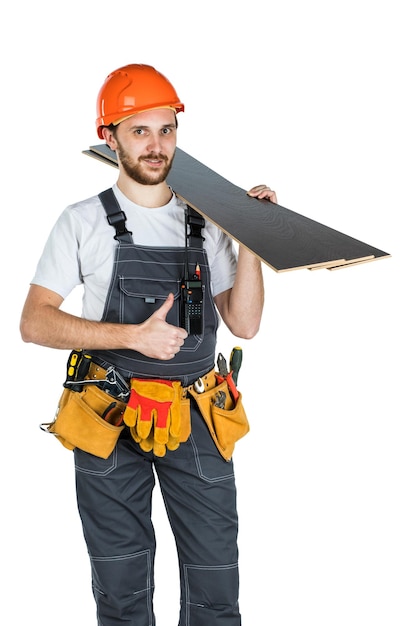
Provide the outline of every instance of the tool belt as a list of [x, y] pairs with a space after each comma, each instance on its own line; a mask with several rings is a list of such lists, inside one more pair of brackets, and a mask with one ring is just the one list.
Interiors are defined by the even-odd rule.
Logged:
[[242, 402], [242, 395], [213, 369], [188, 387], [182, 387], [179, 381], [133, 378], [127, 383], [112, 366], [106, 369], [93, 362], [91, 356], [80, 350], [75, 350], [70, 353], [67, 365], [67, 376], [54, 421], [40, 425], [42, 429], [54, 435], [64, 447], [70, 450], [76, 448], [105, 459], [111, 454], [125, 426], [129, 427], [132, 437], [144, 451], [153, 451], [156, 456], [163, 457], [167, 450], [175, 450], [188, 439], [191, 433], [190, 400], [194, 400], [206, 424], [218, 450], [226, 461], [230, 462], [236, 441], [249, 432], [249, 425]]

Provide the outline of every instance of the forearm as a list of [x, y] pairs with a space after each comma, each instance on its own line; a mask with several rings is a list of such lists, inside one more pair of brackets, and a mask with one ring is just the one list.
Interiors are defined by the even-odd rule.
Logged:
[[240, 246], [235, 281], [232, 289], [219, 300], [218, 305], [222, 317], [231, 332], [238, 337], [249, 339], [256, 335], [259, 329], [264, 305], [264, 286], [261, 263], [257, 257], [242, 246]]
[[127, 325], [113, 324], [87, 320], [70, 314], [49, 305], [45, 305], [34, 311], [27, 318], [23, 310], [21, 325], [21, 333], [24, 341], [52, 348], [61, 349], [83, 348], [88, 349], [119, 349], [128, 347], [130, 330]]
[[[256, 335], [260, 326], [264, 303], [264, 286], [261, 261], [251, 252], [240, 244], [236, 278], [232, 289], [216, 296], [215, 301], [223, 320], [233, 334], [242, 338], [249, 339]], [[248, 195], [260, 199], [267, 199], [275, 204], [277, 200], [276, 193], [265, 185], [258, 185], [247, 191]]]

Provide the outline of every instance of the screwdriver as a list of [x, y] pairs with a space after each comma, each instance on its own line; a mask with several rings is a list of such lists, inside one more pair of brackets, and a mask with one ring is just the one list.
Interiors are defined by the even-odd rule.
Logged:
[[230, 369], [234, 383], [237, 385], [237, 381], [240, 368], [241, 367], [243, 354], [242, 353], [242, 348], [235, 346], [232, 350], [230, 357]]

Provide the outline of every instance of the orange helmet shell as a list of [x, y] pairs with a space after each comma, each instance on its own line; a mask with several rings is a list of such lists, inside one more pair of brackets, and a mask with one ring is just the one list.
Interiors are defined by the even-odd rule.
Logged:
[[108, 75], [97, 97], [97, 112], [96, 127], [99, 138], [103, 139], [102, 128], [139, 112], [159, 108], [171, 108], [178, 112], [184, 111], [184, 106], [179, 100], [177, 93], [168, 79], [150, 65], [132, 64], [119, 68]]

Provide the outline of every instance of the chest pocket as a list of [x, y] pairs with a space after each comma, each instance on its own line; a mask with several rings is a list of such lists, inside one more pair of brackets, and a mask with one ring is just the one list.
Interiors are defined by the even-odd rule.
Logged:
[[[143, 323], [163, 305], [169, 293], [174, 294], [174, 302], [165, 319], [167, 323], [177, 326], [181, 326], [182, 289], [183, 281], [179, 274], [175, 275], [177, 266], [177, 272], [183, 271], [182, 263], [172, 262], [168, 264], [152, 263], [152, 276], [149, 276], [150, 270], [149, 263], [142, 263], [136, 259], [135, 266], [135, 276], [129, 276], [119, 273], [115, 279], [115, 284], [107, 303], [104, 320], [123, 323]], [[197, 350], [203, 340], [207, 329], [211, 334], [213, 323], [207, 322], [207, 307], [212, 310], [212, 303], [206, 301], [206, 285], [202, 284], [203, 301], [202, 306], [202, 329], [200, 334], [190, 334], [181, 349], [188, 352]], [[198, 260], [205, 278], [207, 277], [207, 264], [200, 254]], [[142, 276], [138, 270], [142, 268]], [[140, 253], [136, 246], [135, 252]], [[166, 271], [169, 264], [170, 272]], [[166, 270], [162, 270], [161, 264]], [[215, 318], [215, 314], [210, 316]]]
[[168, 294], [173, 292], [174, 298], [174, 305], [167, 314], [166, 321], [171, 324], [179, 326], [180, 320], [181, 279], [161, 279], [145, 277], [131, 277], [119, 276], [120, 307], [119, 314], [119, 319], [121, 323], [142, 323], [162, 306]]

